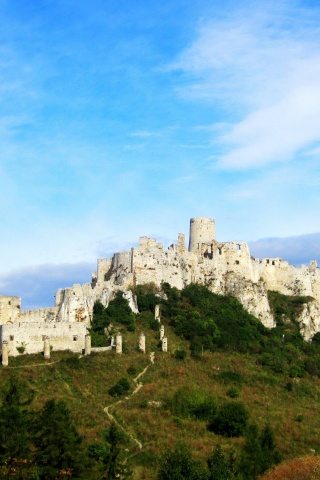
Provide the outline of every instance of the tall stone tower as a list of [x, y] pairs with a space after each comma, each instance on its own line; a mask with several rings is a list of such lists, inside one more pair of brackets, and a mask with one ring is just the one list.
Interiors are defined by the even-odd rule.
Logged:
[[189, 251], [196, 254], [200, 249], [201, 244], [212, 244], [215, 240], [216, 235], [215, 230], [215, 223], [214, 219], [210, 218], [191, 218], [190, 223]]

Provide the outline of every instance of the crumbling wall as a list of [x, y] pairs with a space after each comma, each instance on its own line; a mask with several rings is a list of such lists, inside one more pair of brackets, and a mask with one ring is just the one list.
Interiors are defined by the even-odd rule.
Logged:
[[45, 337], [49, 337], [50, 347], [54, 350], [70, 350], [74, 352], [81, 352], [85, 347], [85, 336], [87, 332], [86, 325], [79, 323], [58, 323], [22, 322], [14, 322], [16, 323], [0, 326], [1, 331], [2, 341], [8, 341], [8, 350], [9, 356], [17, 356], [22, 353], [27, 354], [41, 353], [44, 349], [44, 341]]
[[0, 296], [0, 324], [5, 324], [14, 322], [18, 321], [20, 316], [21, 310], [21, 298], [16, 296]]

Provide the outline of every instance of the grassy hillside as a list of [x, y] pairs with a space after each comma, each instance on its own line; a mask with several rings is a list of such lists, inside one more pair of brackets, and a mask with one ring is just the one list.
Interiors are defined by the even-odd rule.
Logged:
[[[139, 301], [143, 303], [142, 314], [134, 319], [135, 324], [118, 323], [116, 318], [109, 318], [115, 329], [120, 328], [123, 334], [124, 350], [122, 355], [108, 352], [80, 358], [68, 352], [52, 352], [51, 359], [45, 363], [42, 355], [28, 355], [10, 359], [10, 367], [0, 369], [1, 391], [9, 377], [14, 376], [27, 384], [34, 393], [29, 409], [38, 412], [49, 398], [64, 399], [70, 408], [74, 422], [83, 438], [83, 449], [99, 439], [101, 431], [109, 428], [110, 420], [104, 411], [105, 407], [117, 402], [120, 398], [111, 396], [108, 390], [124, 377], [130, 382], [130, 392], [110, 412], [127, 433], [123, 447], [135, 479], [156, 479], [161, 454], [180, 440], [190, 447], [193, 457], [205, 463], [218, 443], [224, 452], [238, 458], [244, 443], [243, 437], [225, 437], [208, 430], [208, 404], [216, 411], [227, 401], [242, 402], [248, 410], [250, 421], [256, 422], [261, 429], [268, 423], [274, 431], [277, 444], [285, 460], [320, 451], [320, 379], [318, 375], [319, 346], [315, 341], [313, 346], [303, 342], [293, 321], [284, 322], [272, 332], [265, 330], [258, 321], [246, 313], [235, 299], [215, 296], [201, 289], [195, 289], [180, 293], [167, 287], [167, 299], [162, 306], [162, 318], [168, 340], [168, 353], [161, 352], [158, 332], [150, 314], [155, 302], [154, 293], [139, 292]], [[155, 351], [155, 361], [141, 378], [143, 386], [135, 395], [130, 396], [136, 386], [133, 380], [150, 362], [149, 354]], [[146, 334], [147, 354], [137, 352], [140, 331]], [[141, 450], [129, 435], [141, 441]], [[206, 405], [207, 410], [200, 412], [199, 405]], [[223, 321], [228, 323], [223, 329]]]

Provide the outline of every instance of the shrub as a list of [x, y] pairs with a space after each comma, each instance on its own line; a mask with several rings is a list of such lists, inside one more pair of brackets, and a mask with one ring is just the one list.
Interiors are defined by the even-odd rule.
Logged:
[[169, 399], [168, 406], [173, 415], [185, 418], [190, 417], [194, 417], [200, 420], [209, 420], [213, 419], [217, 411], [217, 404], [216, 399], [207, 393], [185, 387], [182, 387], [176, 391], [172, 399]]
[[227, 370], [220, 373], [219, 372], [218, 378], [222, 380], [224, 384], [235, 384], [240, 385], [244, 382], [244, 378], [243, 375], [238, 372], [233, 371], [229, 370]]
[[131, 367], [128, 367], [127, 372], [129, 375], [135, 375], [137, 373], [137, 369], [133, 366], [129, 366]]
[[130, 385], [129, 381], [125, 378], [121, 378], [117, 383], [108, 390], [108, 393], [112, 396], [120, 396], [126, 393], [130, 390]]
[[178, 479], [189, 480], [198, 480], [207, 478], [207, 473], [205, 468], [197, 461], [193, 459], [189, 447], [182, 443], [178, 443], [174, 448], [166, 451], [162, 456], [160, 462], [160, 467], [157, 479], [160, 480]]
[[231, 387], [231, 388], [227, 390], [226, 394], [231, 398], [237, 398], [240, 394], [240, 393], [239, 389], [235, 387]]
[[187, 352], [184, 350], [176, 350], [174, 356], [176, 359], [181, 360], [185, 360], [186, 356], [187, 356]]
[[247, 424], [248, 418], [248, 414], [246, 408], [242, 402], [229, 402], [222, 405], [213, 421], [208, 425], [208, 429], [219, 435], [230, 437], [238, 437], [243, 435]]
[[291, 382], [287, 382], [287, 384], [285, 386], [286, 390], [290, 392], [293, 390], [293, 383]]

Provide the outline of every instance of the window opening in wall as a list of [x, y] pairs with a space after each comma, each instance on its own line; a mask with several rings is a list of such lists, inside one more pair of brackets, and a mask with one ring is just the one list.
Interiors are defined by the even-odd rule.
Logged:
[[79, 336], [74, 335], [73, 337], [73, 341], [77, 341], [78, 337]]
[[10, 341], [13, 341], [14, 339], [14, 335], [10, 335]]
[[222, 252], [221, 248], [218, 248], [219, 254], [220, 256], [222, 253]]
[[9, 300], [8, 305], [11, 305], [11, 301], [10, 302]]
[[237, 265], [239, 265], [239, 260], [236, 260], [235, 263]]
[[269, 264], [269, 259], [267, 259], [267, 264]]
[[236, 247], [237, 250], [240, 250], [241, 248], [240, 244], [237, 244]]
[[272, 261], [272, 265], [275, 265], [275, 261]]

